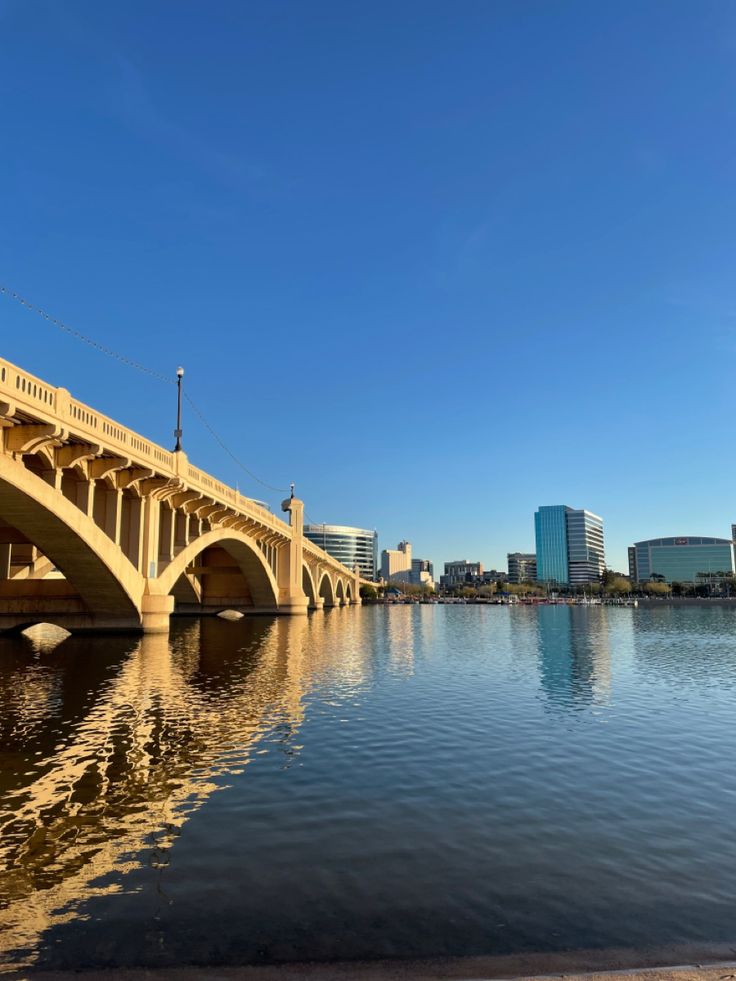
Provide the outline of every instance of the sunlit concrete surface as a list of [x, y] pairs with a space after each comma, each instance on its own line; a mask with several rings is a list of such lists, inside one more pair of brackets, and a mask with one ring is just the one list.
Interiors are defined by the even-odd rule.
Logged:
[[66, 389], [54, 387], [0, 358], [0, 630], [20, 630], [43, 621], [72, 631], [129, 629], [167, 633], [170, 613], [216, 613], [226, 609], [254, 613], [305, 614], [307, 610], [360, 603], [360, 576], [357, 568], [350, 570], [303, 536], [304, 505], [292, 495], [281, 506], [289, 515], [288, 525], [265, 507], [193, 466], [183, 451], [170, 452], [73, 398]]

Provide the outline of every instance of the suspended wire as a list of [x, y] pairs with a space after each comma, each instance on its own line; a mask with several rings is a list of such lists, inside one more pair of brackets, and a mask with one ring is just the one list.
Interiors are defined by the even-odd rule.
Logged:
[[[115, 351], [98, 342], [54, 317], [13, 290], [0, 284], [0, 294], [6, 295], [66, 333], [103, 354], [121, 363], [168, 385], [176, 384], [174, 379], [146, 366]], [[222, 450], [252, 479], [265, 488], [279, 493], [288, 492], [287, 488], [274, 486], [264, 481], [244, 465], [240, 459], [234, 454], [207, 419], [202, 411], [185, 390], [184, 397], [203, 425]]]
[[246, 467], [224, 442], [207, 420], [198, 406], [188, 394], [185, 390], [184, 393], [184, 398], [198, 417], [200, 421], [223, 451], [249, 476], [259, 484], [264, 487], [275, 492], [282, 493], [289, 493], [287, 488], [274, 486], [264, 481]]
[[0, 293], [6, 295], [76, 339], [88, 345], [101, 353], [118, 361], [123, 364], [168, 384], [175, 384], [172, 379], [103, 345], [73, 328], [49, 314], [41, 308], [32, 304], [16, 292], [0, 284]]

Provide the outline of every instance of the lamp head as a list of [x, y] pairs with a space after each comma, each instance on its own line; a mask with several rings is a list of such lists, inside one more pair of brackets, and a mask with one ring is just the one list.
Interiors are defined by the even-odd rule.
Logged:
[[178, 367], [176, 373], [178, 378], [182, 378], [184, 374], [184, 370], [183, 367]]

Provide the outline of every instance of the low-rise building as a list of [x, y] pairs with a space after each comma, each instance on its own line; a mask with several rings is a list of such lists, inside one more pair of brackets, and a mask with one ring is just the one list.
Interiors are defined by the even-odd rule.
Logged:
[[469, 585], [473, 585], [482, 580], [483, 572], [483, 565], [479, 562], [470, 562], [467, 560], [457, 560], [444, 563], [444, 573], [440, 578], [440, 583], [443, 588], [452, 588], [458, 586]]
[[537, 562], [535, 553], [524, 553], [516, 552], [507, 554], [508, 574], [508, 580], [510, 583], [517, 584], [524, 582], [532, 582], [536, 581], [537, 575]]
[[431, 561], [424, 559], [412, 559], [411, 568], [411, 584], [426, 587], [430, 589], [434, 589], [433, 565]]
[[640, 541], [629, 548], [629, 574], [633, 581], [643, 582], [655, 578], [660, 578], [665, 582], [697, 583], [719, 573], [730, 574], [734, 572], [734, 540], [697, 536], [680, 536]]

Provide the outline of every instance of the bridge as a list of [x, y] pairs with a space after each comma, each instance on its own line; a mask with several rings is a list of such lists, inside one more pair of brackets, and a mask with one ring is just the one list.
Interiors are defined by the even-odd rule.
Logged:
[[303, 615], [312, 610], [360, 603], [361, 578], [357, 566], [350, 570], [303, 536], [304, 502], [292, 496], [281, 504], [289, 516], [288, 524], [265, 507], [192, 465], [183, 451], [169, 451], [72, 397], [67, 389], [55, 387], [0, 358], [0, 631], [19, 630], [39, 622], [56, 624], [72, 632], [121, 630], [166, 633], [171, 613], [202, 614], [234, 610], [238, 612]]

